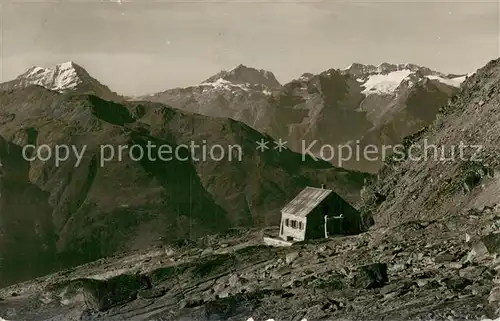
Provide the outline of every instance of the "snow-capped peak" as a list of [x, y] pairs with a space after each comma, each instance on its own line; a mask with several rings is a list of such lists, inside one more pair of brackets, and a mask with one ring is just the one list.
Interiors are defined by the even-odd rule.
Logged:
[[123, 97], [114, 92], [94, 78], [80, 65], [72, 61], [67, 61], [48, 68], [37, 66], [33, 66], [24, 73], [20, 75], [14, 80], [1, 84], [0, 88], [8, 89], [13, 88], [20, 88], [32, 85], [38, 85], [57, 92], [63, 93], [71, 91], [81, 94], [92, 94], [107, 100], [116, 101], [123, 101]]
[[414, 82], [419, 79], [427, 78], [431, 80], [435, 80], [447, 85], [455, 87], [459, 87], [465, 78], [464, 76], [448, 76], [425, 67], [410, 63], [394, 64], [384, 62], [377, 66], [354, 63], [340, 71], [344, 74], [348, 74], [355, 77], [357, 81], [365, 89], [361, 92], [366, 95], [375, 94], [393, 94], [403, 81], [411, 78], [409, 84]]
[[52, 90], [59, 91], [71, 90], [75, 88], [86, 81], [92, 81], [92, 79], [82, 67], [71, 61], [67, 61], [50, 68], [44, 68], [37, 66], [32, 67], [26, 72], [18, 77], [17, 80], [21, 81], [23, 85], [34, 84], [42, 86]]
[[202, 83], [213, 83], [220, 79], [228, 81], [234, 84], [264, 85], [270, 88], [277, 88], [282, 86], [277, 80], [272, 72], [261, 69], [257, 69], [253, 68], [241, 64], [229, 71], [224, 70], [209, 78]]

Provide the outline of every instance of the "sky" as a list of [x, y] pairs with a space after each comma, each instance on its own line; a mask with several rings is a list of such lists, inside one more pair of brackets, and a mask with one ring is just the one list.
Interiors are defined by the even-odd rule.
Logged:
[[481, 1], [334, 1], [238, 0], [220, 1], [190, 1], [134, 0], [127, 2], [69, 0], [0, 0], [0, 81], [11, 80], [32, 66], [50, 67], [56, 64], [71, 60], [81, 65], [93, 76], [116, 92], [126, 95], [138, 95], [197, 84], [221, 70], [229, 70], [240, 64], [272, 71], [281, 83], [285, 83], [307, 72], [317, 73], [332, 68], [343, 68], [354, 62], [377, 65], [383, 62], [396, 63], [416, 63], [442, 72], [459, 74], [473, 72], [491, 60], [500, 57], [500, 6], [497, 0]]

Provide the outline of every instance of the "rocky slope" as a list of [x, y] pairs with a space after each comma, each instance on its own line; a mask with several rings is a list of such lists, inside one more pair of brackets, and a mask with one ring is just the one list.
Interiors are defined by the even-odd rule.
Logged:
[[228, 320], [232, 321], [297, 320], [319, 321], [336, 320], [480, 320], [498, 317], [499, 293], [494, 283], [498, 278], [498, 234], [467, 240], [467, 234], [476, 231], [477, 226], [488, 226], [498, 220], [498, 212], [489, 212], [472, 219], [457, 214], [452, 220], [415, 221], [393, 227], [374, 230], [360, 235], [294, 245], [289, 248], [273, 248], [257, 245], [262, 234], [257, 231], [235, 230], [228, 234], [202, 239], [196, 244], [186, 246], [157, 248], [98, 261], [78, 268], [0, 290], [0, 315], [10, 320], [110, 320], [151, 321], [155, 320], [188, 321]]
[[[366, 188], [365, 195], [366, 199], [365, 204], [375, 210], [378, 223], [384, 225], [398, 224], [415, 218], [429, 220], [445, 217], [454, 213], [494, 206], [498, 203], [498, 143], [499, 137], [498, 120], [500, 65], [496, 59], [467, 79], [460, 93], [440, 109], [437, 120], [417, 133], [405, 139], [406, 153], [414, 156], [389, 160], [378, 175], [379, 179]], [[383, 202], [373, 202], [375, 192]]]
[[80, 94], [94, 94], [104, 99], [119, 102], [125, 99], [114, 92], [94, 78], [81, 66], [71, 61], [68, 61], [49, 68], [44, 68], [37, 66], [31, 68], [13, 80], [5, 83], [0, 84], [0, 90], [6, 90], [16, 88], [22, 88], [31, 85], [39, 85], [51, 90], [57, 91], [62, 93], [69, 92], [76, 92]]
[[[235, 120], [209, 117], [182, 112], [161, 104], [145, 102], [114, 103], [92, 95], [81, 95], [71, 92], [62, 94], [39, 86], [32, 86], [0, 91], [0, 155], [2, 175], [0, 182], [0, 284], [6, 284], [66, 266], [91, 260], [123, 250], [134, 249], [160, 243], [191, 239], [237, 226], [267, 226], [277, 224], [281, 207], [306, 185], [320, 186], [323, 182], [352, 203], [356, 202], [366, 175], [335, 168], [328, 163], [311, 160], [288, 150], [279, 151], [271, 148], [262, 152], [256, 149], [258, 141], [272, 139]], [[199, 145], [192, 154], [188, 148], [193, 144]], [[47, 144], [53, 157], [43, 160], [47, 155]], [[36, 154], [33, 147], [22, 149], [32, 144], [41, 150]], [[55, 154], [58, 150], [62, 159], [58, 164]]]
[[343, 70], [331, 69], [316, 75], [312, 74], [304, 74], [299, 78], [281, 86], [270, 72], [251, 68], [241, 65], [229, 72], [225, 71], [211, 77], [206, 81], [197, 86], [172, 89], [152, 95], [141, 97], [141, 99], [169, 104], [177, 108], [212, 116], [228, 117], [242, 121], [260, 131], [266, 132], [276, 139], [281, 138], [287, 141], [291, 149], [300, 152], [304, 152], [304, 146], [315, 144], [311, 150], [314, 154], [330, 161], [334, 164], [364, 171], [376, 172], [382, 164], [382, 160], [373, 161], [354, 158], [345, 163], [336, 156], [330, 157], [320, 153], [321, 145], [332, 145], [336, 151], [340, 145], [357, 143], [361, 148], [372, 144], [379, 148], [385, 144], [398, 144], [404, 136], [413, 133], [433, 121], [438, 110], [458, 89], [465, 76], [445, 75], [427, 68], [411, 64], [390, 64], [384, 63], [378, 66], [354, 64]]

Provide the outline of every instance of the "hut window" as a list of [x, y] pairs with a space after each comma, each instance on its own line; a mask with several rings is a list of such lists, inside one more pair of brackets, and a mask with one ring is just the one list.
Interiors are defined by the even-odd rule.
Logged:
[[289, 219], [285, 219], [285, 226], [288, 226], [286, 227], [290, 226]]
[[299, 222], [299, 229], [302, 230], [303, 230], [304, 227], [302, 222]]
[[297, 221], [296, 220], [292, 220], [291, 222], [292, 228], [297, 228]]

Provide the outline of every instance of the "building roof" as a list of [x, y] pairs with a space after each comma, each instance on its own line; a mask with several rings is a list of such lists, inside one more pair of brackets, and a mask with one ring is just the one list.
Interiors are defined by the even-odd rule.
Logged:
[[282, 209], [282, 212], [293, 215], [304, 217], [306, 216], [320, 204], [326, 197], [332, 193], [332, 190], [327, 189], [310, 187], [306, 187], [305, 189], [300, 192], [297, 196]]

